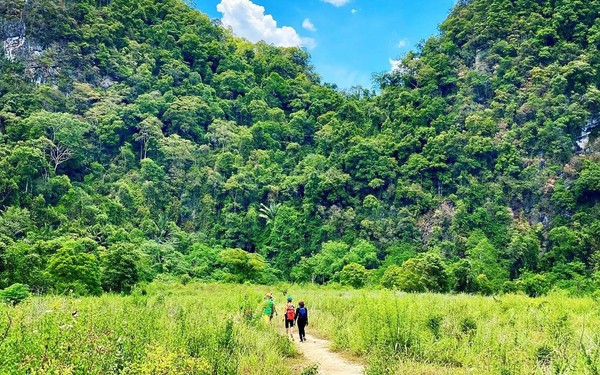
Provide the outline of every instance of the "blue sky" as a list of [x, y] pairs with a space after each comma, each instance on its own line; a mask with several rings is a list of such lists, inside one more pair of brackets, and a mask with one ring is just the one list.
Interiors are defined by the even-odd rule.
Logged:
[[446, 17], [456, 0], [232, 0], [193, 0], [195, 7], [213, 18], [220, 18], [226, 26], [231, 26], [235, 34], [253, 41], [264, 40], [272, 44], [284, 46], [301, 45], [309, 51], [312, 63], [325, 82], [335, 83], [341, 88], [348, 88], [355, 85], [371, 88], [371, 73], [391, 70], [390, 60], [397, 58], [415, 47], [418, 42], [438, 32], [437, 27]]

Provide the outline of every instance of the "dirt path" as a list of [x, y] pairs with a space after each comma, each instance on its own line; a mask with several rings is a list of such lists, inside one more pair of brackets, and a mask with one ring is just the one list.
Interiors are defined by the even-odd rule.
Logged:
[[349, 361], [341, 356], [341, 355], [330, 350], [331, 341], [317, 338], [309, 334], [306, 334], [306, 342], [301, 342], [297, 341], [297, 331], [294, 331], [295, 343], [299, 352], [303, 354], [306, 360], [308, 366], [315, 363], [319, 365], [319, 375], [364, 375], [364, 370], [363, 366]]

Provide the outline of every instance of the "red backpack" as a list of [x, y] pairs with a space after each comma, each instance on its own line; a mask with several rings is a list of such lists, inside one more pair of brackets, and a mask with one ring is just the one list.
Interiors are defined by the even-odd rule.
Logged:
[[286, 319], [289, 320], [294, 320], [295, 316], [295, 308], [293, 304], [289, 303], [287, 304], [286, 313]]

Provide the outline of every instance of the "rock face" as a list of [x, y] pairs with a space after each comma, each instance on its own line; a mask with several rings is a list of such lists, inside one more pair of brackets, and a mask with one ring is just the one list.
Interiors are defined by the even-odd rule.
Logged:
[[25, 24], [19, 20], [11, 20], [9, 21], [2, 22], [2, 45], [4, 57], [12, 61], [19, 59], [29, 60], [42, 54], [43, 50], [42, 46], [36, 43], [32, 43], [27, 37]]
[[586, 125], [582, 130], [581, 134], [577, 140], [577, 145], [580, 151], [586, 152], [590, 144], [590, 137], [593, 131], [600, 126], [600, 119], [596, 118], [592, 118]]
[[11, 61], [23, 61], [25, 65], [25, 71], [32, 81], [38, 84], [42, 84], [55, 81], [61, 70], [56, 66], [50, 66], [41, 63], [40, 59], [46, 50], [40, 43], [27, 36], [27, 28], [22, 20], [2, 20], [0, 17], [2, 48], [3, 57]]

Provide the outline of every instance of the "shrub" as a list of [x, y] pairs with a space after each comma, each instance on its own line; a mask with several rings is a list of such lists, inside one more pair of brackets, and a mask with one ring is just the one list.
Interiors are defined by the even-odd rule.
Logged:
[[191, 374], [211, 374], [211, 367], [208, 361], [203, 358], [194, 358], [187, 355], [182, 350], [176, 351], [168, 349], [160, 345], [149, 345], [144, 358], [130, 369], [132, 373], [144, 374]]
[[431, 332], [432, 333], [436, 340], [440, 338], [441, 330], [442, 316], [439, 315], [435, 315], [428, 318], [426, 323], [427, 327]]
[[550, 364], [551, 363], [552, 355], [552, 348], [546, 344], [539, 347], [535, 350], [535, 352], [534, 356], [537, 363], [542, 366], [546, 366]]
[[523, 275], [517, 282], [517, 284], [521, 290], [525, 292], [528, 296], [532, 297], [536, 297], [541, 296], [547, 294], [551, 287], [551, 283], [548, 279], [546, 275], [542, 274], [530, 274], [528, 273]]
[[255, 281], [267, 267], [267, 265], [262, 255], [255, 253], [250, 253], [240, 249], [229, 248], [221, 251], [219, 255], [221, 261], [230, 272], [231, 274], [228, 281], [243, 283], [245, 281]]
[[486, 274], [480, 274], [475, 277], [475, 284], [479, 293], [486, 295], [490, 295], [494, 294], [495, 290], [493, 283], [489, 279]]
[[101, 285], [101, 274], [99, 261], [95, 255], [86, 251], [85, 242], [80, 240], [69, 240], [55, 253], [51, 256], [46, 269], [57, 291], [61, 293], [65, 292], [69, 290], [78, 295], [92, 294], [97, 295], [102, 292]]
[[409, 292], [423, 292], [427, 291], [438, 292], [443, 292], [448, 290], [449, 282], [449, 276], [445, 266], [441, 258], [437, 254], [429, 253], [420, 256], [416, 258], [412, 258], [404, 262], [401, 267], [395, 266], [390, 266], [386, 271], [382, 279], [382, 285], [388, 288], [397, 288]]
[[317, 364], [313, 364], [307, 367], [302, 370], [301, 375], [318, 375], [319, 373], [319, 365]]
[[355, 263], [350, 263], [344, 267], [340, 273], [340, 282], [344, 285], [349, 285], [355, 288], [358, 288], [364, 285], [365, 280], [368, 276], [368, 272], [365, 267], [359, 264]]
[[461, 320], [460, 324], [460, 328], [461, 332], [468, 335], [472, 335], [476, 332], [477, 328], [477, 324], [475, 320], [470, 317], [466, 317]]
[[502, 292], [505, 293], [515, 293], [519, 291], [519, 287], [517, 283], [512, 281], [507, 281], [503, 283], [502, 288]]
[[182, 284], [182, 285], [186, 285], [191, 281], [191, 277], [187, 274], [185, 274], [181, 276], [180, 280]]
[[385, 271], [381, 279], [381, 285], [389, 289], [396, 289], [400, 286], [401, 282], [402, 272], [402, 267], [395, 265], [390, 265]]
[[29, 297], [30, 294], [27, 286], [19, 283], [15, 283], [2, 291], [0, 291], [0, 299], [4, 302], [13, 305], [13, 306], [18, 304], [24, 300]]
[[139, 273], [138, 268], [139, 256], [134, 246], [129, 244], [118, 244], [110, 247], [103, 257], [103, 262], [102, 275], [101, 279], [103, 288], [108, 291], [129, 293], [139, 279]]

